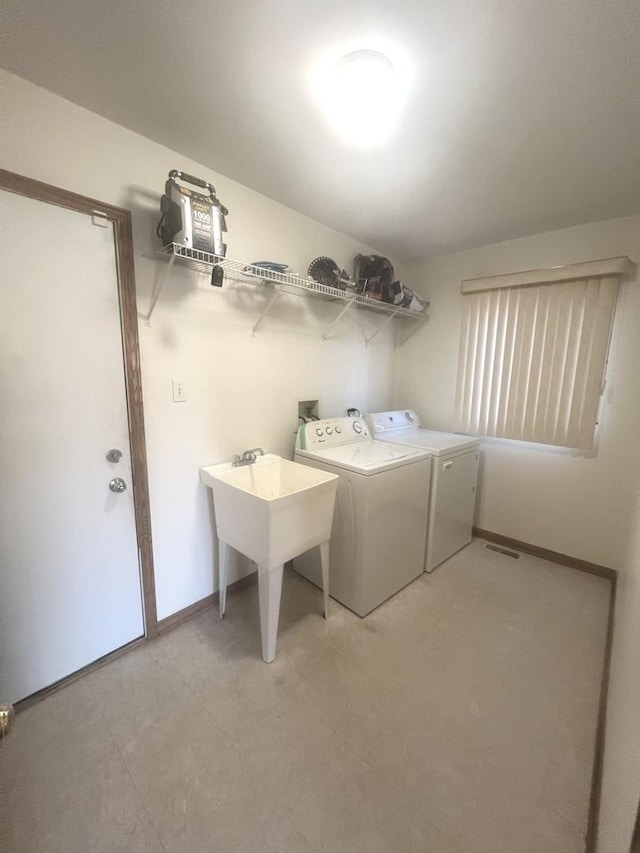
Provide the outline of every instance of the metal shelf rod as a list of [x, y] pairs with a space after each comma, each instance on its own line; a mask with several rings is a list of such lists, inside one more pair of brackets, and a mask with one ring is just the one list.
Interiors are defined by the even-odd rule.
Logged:
[[374, 332], [368, 337], [363, 334], [365, 342], [365, 346], [368, 346], [371, 341], [389, 324], [402, 308], [398, 307], [397, 310], [390, 314], [385, 320], [378, 328], [375, 332]]
[[270, 300], [264, 308], [253, 326], [251, 330], [251, 336], [255, 336], [256, 331], [264, 318], [282, 294], [282, 290], [278, 287], [272, 295]]
[[348, 301], [338, 315], [326, 328], [324, 332], [321, 336], [322, 342], [327, 340], [329, 331], [337, 324], [351, 307], [354, 302]]
[[[222, 266], [226, 279], [240, 283], [261, 286], [267, 281], [278, 288], [252, 327], [251, 334], [255, 333], [264, 318], [282, 294], [319, 297], [325, 300], [344, 302], [344, 307], [334, 321], [326, 328], [321, 337], [323, 341], [327, 339], [330, 331], [342, 318], [352, 305], [387, 316], [384, 326], [395, 317], [411, 320], [414, 326], [408, 334], [398, 340], [394, 346], [399, 347], [429, 319], [423, 312], [414, 312], [405, 308], [376, 300], [361, 294], [346, 291], [286, 272], [271, 270], [261, 266], [244, 263], [174, 243], [166, 246], [155, 254], [157, 258], [168, 262], [167, 269], [154, 293], [149, 311], [145, 319], [148, 326], [160, 294], [175, 261], [197, 272], [209, 274], [213, 266]], [[366, 346], [380, 332], [382, 327], [368, 337], [363, 333]]]
[[150, 327], [151, 323], [151, 318], [159, 298], [169, 276], [176, 258], [176, 254], [172, 254], [169, 258], [167, 266], [165, 269], [160, 281], [154, 292], [150, 307], [148, 313], [145, 318], [145, 324]]
[[428, 317], [422, 316], [421, 322], [417, 323], [409, 330], [407, 334], [402, 337], [394, 344], [394, 348], [399, 348], [416, 332], [428, 321]]

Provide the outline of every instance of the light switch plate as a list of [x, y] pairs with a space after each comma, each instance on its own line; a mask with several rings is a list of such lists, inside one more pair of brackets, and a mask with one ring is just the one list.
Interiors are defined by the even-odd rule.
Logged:
[[186, 402], [186, 390], [185, 383], [181, 380], [176, 380], [175, 378], [172, 382], [172, 394], [173, 402]]

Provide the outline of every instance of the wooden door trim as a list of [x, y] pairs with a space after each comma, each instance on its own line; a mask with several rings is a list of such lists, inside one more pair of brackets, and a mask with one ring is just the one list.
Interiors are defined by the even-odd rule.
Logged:
[[113, 225], [120, 313], [133, 485], [133, 495], [144, 610], [145, 635], [148, 639], [158, 635], [148, 476], [145, 434], [135, 277], [133, 242], [130, 211], [20, 175], [0, 169], [0, 189], [89, 215], [96, 214], [106, 217]]
[[598, 840], [604, 761], [608, 701], [615, 616], [617, 582], [614, 578], [611, 586], [605, 647], [601, 679], [593, 763], [589, 807], [588, 811], [585, 853], [596, 853], [598, 846]]

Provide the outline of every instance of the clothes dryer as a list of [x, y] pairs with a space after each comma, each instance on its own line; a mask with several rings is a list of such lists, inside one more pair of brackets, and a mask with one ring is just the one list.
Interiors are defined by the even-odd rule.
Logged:
[[430, 500], [426, 546], [425, 571], [430, 572], [471, 541], [477, 494], [477, 482], [479, 459], [479, 441], [474, 437], [422, 429], [416, 412], [411, 409], [370, 414], [365, 417], [375, 439], [412, 446], [432, 452], [434, 457], [430, 489]]

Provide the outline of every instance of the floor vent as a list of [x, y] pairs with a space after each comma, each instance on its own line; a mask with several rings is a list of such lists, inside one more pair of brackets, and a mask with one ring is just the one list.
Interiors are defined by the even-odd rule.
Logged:
[[509, 557], [513, 559], [520, 559], [520, 553], [498, 545], [491, 543], [485, 543], [483, 546], [484, 549], [496, 552]]

